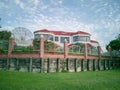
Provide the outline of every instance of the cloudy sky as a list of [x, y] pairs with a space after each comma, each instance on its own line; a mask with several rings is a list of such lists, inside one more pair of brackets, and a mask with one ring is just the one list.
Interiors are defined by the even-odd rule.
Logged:
[[0, 23], [2, 27], [2, 29], [7, 29], [11, 30], [16, 27], [25, 27], [32, 31], [33, 33], [36, 29], [37, 30], [45, 28], [48, 29], [66, 31], [70, 32], [79, 31], [83, 31], [91, 33], [92, 36], [90, 37], [94, 40], [100, 41], [99, 42], [103, 50], [105, 51], [105, 47], [107, 43], [108, 44], [110, 40], [114, 39], [117, 34], [119, 33], [120, 35], [120, 0], [0, 0], [0, 16], [1, 20]]

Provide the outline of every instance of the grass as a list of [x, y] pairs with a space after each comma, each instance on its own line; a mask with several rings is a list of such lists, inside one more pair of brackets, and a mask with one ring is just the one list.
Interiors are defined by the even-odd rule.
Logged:
[[119, 70], [115, 70], [101, 71], [89, 71], [85, 72], [69, 73], [33, 73], [23, 72], [5, 71], [0, 71], [0, 90], [120, 90], [120, 68]]

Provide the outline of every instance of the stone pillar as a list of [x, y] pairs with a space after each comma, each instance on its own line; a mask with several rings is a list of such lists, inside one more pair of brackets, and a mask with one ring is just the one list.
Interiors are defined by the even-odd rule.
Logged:
[[14, 41], [15, 41], [12, 35], [9, 39], [9, 43], [8, 52], [8, 56], [9, 58], [14, 47]]
[[40, 57], [43, 58], [44, 56], [44, 39], [43, 35], [41, 35], [40, 40]]
[[95, 59], [93, 59], [93, 70], [94, 72], [96, 68], [95, 67]]
[[112, 59], [112, 50], [110, 46], [108, 48], [110, 56], [111, 61]]
[[67, 58], [66, 61], [66, 70], [69, 71], [69, 58]]
[[86, 61], [88, 57], [87, 45], [87, 43], [85, 43], [84, 46], [84, 57]]
[[77, 59], [74, 59], [74, 71], [77, 72]]
[[108, 67], [107, 65], [109, 71], [110, 69], [110, 60], [107, 60], [107, 63]]
[[40, 72], [43, 73], [44, 72], [43, 67], [43, 58], [40, 58]]
[[81, 71], [84, 71], [84, 66], [83, 65], [84, 59], [82, 59], [81, 62]]
[[99, 46], [97, 46], [98, 52], [98, 56], [100, 60], [101, 58], [101, 47]]
[[30, 63], [29, 68], [29, 72], [32, 72], [32, 58], [30, 58]]
[[68, 56], [68, 43], [66, 39], [65, 38], [64, 45], [64, 58], [67, 58]]
[[98, 70], [100, 70], [100, 60], [99, 58], [97, 64], [98, 64], [97, 67], [98, 65]]
[[50, 59], [48, 57], [47, 62], [47, 73], [51, 72], [50, 71]]
[[103, 70], [105, 70], [105, 60], [103, 60]]
[[56, 72], [59, 72], [59, 58], [57, 58], [56, 63]]
[[19, 71], [19, 60], [20, 59], [16, 58], [16, 70]]
[[11, 69], [10, 68], [10, 58], [7, 58], [7, 70]]
[[90, 61], [91, 60], [87, 59], [87, 71], [88, 71], [91, 69], [89, 68], [90, 64], [89, 66]]

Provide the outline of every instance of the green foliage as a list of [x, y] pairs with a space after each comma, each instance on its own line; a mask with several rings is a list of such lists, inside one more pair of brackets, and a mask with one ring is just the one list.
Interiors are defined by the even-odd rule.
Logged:
[[0, 31], [0, 40], [9, 40], [10, 36], [11, 36], [11, 32], [9, 31]]
[[105, 71], [89, 71], [85, 72], [71, 73], [40, 73], [36, 73], [20, 72], [4, 71], [0, 71], [0, 89], [3, 90], [119, 90], [120, 88], [120, 70], [109, 70]]
[[120, 51], [120, 33], [117, 38], [113, 40], [110, 41], [110, 42], [106, 47], [107, 50], [109, 50], [109, 46], [110, 46], [112, 50]]
[[40, 48], [40, 40], [34, 39], [33, 41], [33, 45], [35, 50], [39, 50]]
[[120, 34], [118, 34], [119, 35], [115, 38], [119, 40], [120, 40]]
[[55, 47], [53, 42], [52, 42], [45, 40], [44, 43], [45, 51], [47, 52], [51, 50], [54, 50], [54, 46]]
[[115, 56], [120, 57], [120, 34], [118, 34], [118, 37], [117, 35], [116, 39], [110, 41], [108, 45], [107, 44], [106, 48], [109, 52], [109, 48], [111, 48], [112, 52], [112, 56]]
[[109, 44], [109, 46], [113, 49], [111, 50], [115, 50], [119, 51], [120, 49], [120, 40], [116, 39], [117, 40], [112, 40]]
[[75, 54], [78, 53], [79, 54], [84, 53], [84, 44], [80, 43], [77, 43], [69, 47], [69, 53], [73, 54], [71, 53]]
[[33, 49], [30, 47], [17, 46], [15, 46], [13, 51], [11, 52], [33, 52]]
[[0, 49], [0, 53], [5, 53], [7, 52], [3, 49]]
[[84, 44], [80, 43], [78, 43], [74, 44], [80, 47], [84, 47]]
[[[84, 54], [84, 44], [80, 43], [78, 43], [74, 44], [74, 45], [69, 47], [69, 54], [77, 55], [81, 54], [80, 55]], [[94, 46], [87, 46], [88, 50], [88, 54], [91, 55], [98, 55], [97, 50]]]
[[0, 53], [6, 53], [8, 49], [9, 41], [10, 35], [11, 37], [11, 32], [7, 31], [0, 31]]
[[[44, 43], [45, 52], [49, 52], [50, 50], [54, 50], [56, 48], [53, 42], [45, 40]], [[35, 50], [39, 50], [40, 48], [40, 40], [34, 39], [33, 41], [33, 45]]]

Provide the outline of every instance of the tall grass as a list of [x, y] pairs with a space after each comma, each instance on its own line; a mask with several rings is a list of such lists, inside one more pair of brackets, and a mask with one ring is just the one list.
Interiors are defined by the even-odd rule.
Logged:
[[120, 69], [118, 70], [100, 71], [96, 71], [94, 72], [92, 71], [72, 73], [36, 73], [20, 72], [4, 71], [0, 71], [0, 90], [120, 90]]

